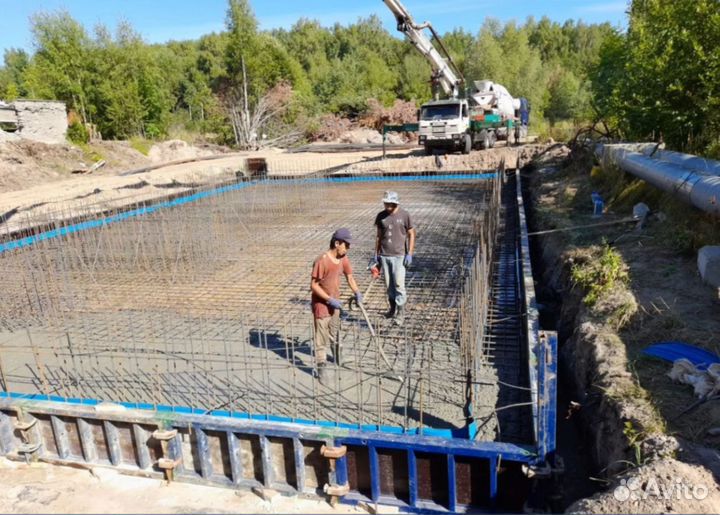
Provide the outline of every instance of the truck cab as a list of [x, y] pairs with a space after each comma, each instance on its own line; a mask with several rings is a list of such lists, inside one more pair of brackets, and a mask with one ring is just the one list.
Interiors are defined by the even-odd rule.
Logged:
[[459, 150], [466, 154], [471, 152], [473, 142], [469, 130], [470, 126], [469, 107], [466, 99], [448, 99], [431, 101], [422, 105], [419, 111], [418, 129], [419, 133], [419, 144], [424, 146], [426, 154], [431, 155], [436, 148], [448, 151], [455, 151]]

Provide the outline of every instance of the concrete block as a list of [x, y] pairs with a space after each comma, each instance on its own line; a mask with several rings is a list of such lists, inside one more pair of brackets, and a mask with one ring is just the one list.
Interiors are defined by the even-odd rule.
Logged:
[[720, 246], [705, 246], [698, 251], [698, 269], [703, 280], [707, 283], [716, 288], [720, 288]]
[[19, 129], [17, 133], [21, 138], [49, 144], [60, 144], [65, 142], [66, 134], [68, 129], [66, 107], [63, 102], [47, 101], [15, 101], [12, 105], [16, 112]]

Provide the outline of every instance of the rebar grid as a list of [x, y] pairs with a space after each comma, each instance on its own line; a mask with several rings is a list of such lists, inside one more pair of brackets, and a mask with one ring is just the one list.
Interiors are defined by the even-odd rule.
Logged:
[[[429, 176], [422, 182], [362, 182], [343, 184], [322, 181], [262, 181], [180, 207], [163, 209], [108, 225], [35, 243], [32, 247], [0, 254], [0, 271], [4, 276], [5, 300], [0, 307], [0, 380], [5, 391], [156, 405], [191, 406], [199, 409], [365, 425], [394, 425], [409, 429], [462, 427], [470, 416], [483, 421], [481, 439], [494, 439], [498, 384], [496, 371], [484, 348], [489, 294], [488, 284], [500, 202], [498, 181], [434, 181]], [[344, 311], [341, 333], [342, 363], [335, 361], [332, 385], [321, 385], [314, 377], [309, 289], [311, 262], [327, 249], [332, 230], [349, 226], [356, 238], [349, 255], [377, 336], [374, 340], [358, 312]], [[407, 323], [399, 329], [381, 316], [387, 305], [381, 281], [371, 285], [365, 266], [373, 251], [375, 232], [373, 221], [385, 189], [399, 190], [403, 206], [411, 213], [418, 235], [416, 263], [406, 276], [409, 297]], [[379, 345], [390, 362], [385, 364]]]

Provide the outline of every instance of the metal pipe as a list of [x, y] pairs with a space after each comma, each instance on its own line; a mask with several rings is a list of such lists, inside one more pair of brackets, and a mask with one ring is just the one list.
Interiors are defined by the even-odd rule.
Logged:
[[638, 152], [648, 157], [662, 161], [669, 162], [694, 171], [704, 172], [713, 175], [720, 175], [720, 162], [714, 160], [693, 155], [664, 149], [664, 144], [652, 143], [620, 143], [618, 144], [605, 144], [604, 147], [617, 148], [622, 148], [628, 151]]
[[709, 174], [710, 175], [716, 175], [720, 176], [720, 162], [714, 160], [688, 154], [660, 149], [651, 157], [681, 166], [685, 168]]
[[[720, 216], [720, 176], [708, 172], [686, 167], [675, 162], [655, 158], [655, 153], [652, 158], [639, 152], [630, 150], [622, 145], [601, 145], [595, 150], [600, 160], [606, 160], [613, 164], [662, 190], [672, 194], [677, 198], [715, 216]], [[710, 170], [710, 166], [720, 168], [720, 163], [714, 162], [708, 162], [703, 170]], [[684, 154], [668, 156], [666, 152], [664, 157], [680, 160]], [[685, 164], [689, 161], [684, 159]]]

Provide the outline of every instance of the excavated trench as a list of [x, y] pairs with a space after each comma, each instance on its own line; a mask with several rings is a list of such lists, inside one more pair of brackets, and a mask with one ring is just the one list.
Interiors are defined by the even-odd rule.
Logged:
[[[563, 511], [577, 500], [589, 497], [602, 489], [602, 483], [590, 478], [601, 477], [601, 467], [593, 459], [594, 452], [591, 433], [590, 418], [577, 414], [571, 403], [577, 400], [578, 385], [571, 370], [574, 364], [562, 350], [572, 335], [575, 320], [581, 300], [576, 296], [563, 295], [570, 285], [564, 284], [561, 272], [558, 268], [560, 261], [560, 249], [553, 247], [552, 240], [541, 237], [530, 238], [530, 248], [541, 326], [544, 330], [558, 331], [559, 363], [557, 425], [557, 448], [565, 469], [559, 484], [546, 486], [545, 498], [554, 511]], [[528, 229], [531, 233], [544, 228], [538, 226], [530, 191], [532, 187], [532, 174], [537, 172], [530, 167], [522, 170], [523, 182], [523, 196], [527, 207]]]

